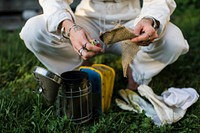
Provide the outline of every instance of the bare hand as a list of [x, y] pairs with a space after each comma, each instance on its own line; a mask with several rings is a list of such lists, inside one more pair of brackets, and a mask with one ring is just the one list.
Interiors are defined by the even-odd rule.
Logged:
[[133, 38], [131, 41], [138, 44], [138, 45], [143, 46], [147, 46], [154, 41], [154, 39], [158, 38], [158, 35], [157, 30], [156, 30], [152, 27], [152, 23], [153, 23], [151, 19], [150, 19], [145, 18], [141, 19], [135, 27], [133, 33], [137, 35], [137, 37]]
[[[102, 48], [99, 47], [91, 44], [90, 41], [91, 40], [95, 40], [90, 37], [89, 33], [86, 32], [83, 28], [78, 25], [74, 25], [74, 23], [67, 22], [66, 26], [70, 27], [71, 25], [72, 29], [70, 31], [70, 38], [69, 38], [74, 49], [84, 60], [90, 59], [89, 58], [94, 56], [100, 52], [103, 52]], [[65, 20], [68, 21], [70, 20]], [[63, 24], [64, 26], [64, 23]]]

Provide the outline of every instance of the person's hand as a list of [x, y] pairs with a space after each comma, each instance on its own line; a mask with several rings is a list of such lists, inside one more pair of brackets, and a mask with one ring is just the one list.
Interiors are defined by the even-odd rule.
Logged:
[[65, 20], [64, 22], [63, 20], [62, 26], [66, 27], [65, 30], [65, 32], [69, 32], [69, 38], [74, 49], [84, 60], [90, 59], [89, 58], [94, 56], [100, 52], [103, 52], [102, 48], [91, 44], [91, 40], [95, 40], [93, 39], [92, 39], [88, 32], [78, 25], [75, 24], [69, 20]]
[[131, 41], [138, 44], [138, 45], [143, 46], [148, 46], [152, 41], [153, 43], [154, 39], [158, 38], [158, 34], [156, 29], [152, 26], [153, 20], [150, 18], [144, 18], [142, 19], [141, 19], [135, 27], [133, 31], [133, 33], [138, 37], [133, 38]]

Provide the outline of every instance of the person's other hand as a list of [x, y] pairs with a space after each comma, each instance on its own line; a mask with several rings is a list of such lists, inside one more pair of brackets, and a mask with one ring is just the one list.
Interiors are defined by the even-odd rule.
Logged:
[[[64, 29], [68, 30], [65, 32], [68, 32], [69, 30], [69, 37], [69, 38], [74, 49], [84, 60], [90, 59], [88, 58], [92, 57], [101, 52], [103, 52], [102, 48], [91, 44], [90, 41], [95, 39], [92, 39], [88, 32], [78, 25], [75, 24], [69, 20], [65, 20], [64, 22], [63, 20], [62, 26], [66, 27], [68, 27]], [[71, 27], [70, 32], [69, 29], [70, 27]]]
[[152, 26], [153, 20], [150, 18], [144, 18], [142, 19], [141, 19], [135, 27], [133, 31], [133, 33], [138, 37], [133, 38], [131, 41], [138, 44], [138, 45], [143, 46], [148, 46], [152, 41], [153, 43], [154, 39], [158, 38], [158, 34], [156, 29]]

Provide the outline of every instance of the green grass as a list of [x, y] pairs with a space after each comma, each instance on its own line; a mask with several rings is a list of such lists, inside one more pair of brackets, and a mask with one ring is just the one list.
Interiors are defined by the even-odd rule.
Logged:
[[[104, 63], [114, 68], [117, 73], [111, 107], [109, 111], [101, 115], [97, 119], [93, 120], [86, 124], [82, 125], [77, 125], [69, 121], [68, 117], [59, 117], [55, 115], [55, 107], [46, 108], [42, 103], [41, 96], [35, 92], [38, 87], [32, 73], [34, 67], [38, 65], [41, 66], [43, 65], [34, 57], [32, 53], [28, 51], [18, 36], [18, 31], [12, 32], [8, 32], [1, 30], [0, 33], [0, 105], [0, 132], [3, 133], [58, 133], [69, 132], [84, 132], [89, 133], [93, 132], [97, 133], [102, 132], [123, 132], [132, 133], [141, 132], [143, 133], [156, 132], [160, 133], [171, 132], [191, 133], [200, 132], [200, 102], [199, 100], [187, 110], [187, 112], [183, 119], [171, 125], [167, 125], [160, 127], [156, 127], [149, 118], [148, 118], [143, 114], [138, 114], [131, 112], [123, 111], [116, 106], [114, 99], [117, 95], [117, 90], [126, 87], [126, 80], [122, 75], [122, 71], [120, 58], [113, 55], [105, 56], [107, 55], [96, 57], [93, 61], [96, 63]], [[183, 31], [184, 34], [190, 44], [190, 52], [180, 57], [178, 61], [164, 69], [161, 73], [154, 78], [150, 85], [155, 91], [158, 94], [170, 87], [191, 87], [196, 89], [200, 95], [200, 62], [199, 64], [200, 58], [199, 54], [200, 48], [200, 42], [199, 38], [200, 36], [199, 27], [200, 17], [195, 15], [200, 10], [198, 9], [191, 11], [177, 11], [172, 19]]]

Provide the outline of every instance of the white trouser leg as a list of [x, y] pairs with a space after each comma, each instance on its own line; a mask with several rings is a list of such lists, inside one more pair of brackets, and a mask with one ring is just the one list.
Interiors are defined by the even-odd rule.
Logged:
[[132, 64], [130, 65], [132, 69], [132, 74], [135, 81], [139, 84], [147, 84], [151, 81], [152, 77], [156, 75], [168, 65], [176, 61], [180, 55], [185, 54], [189, 50], [189, 46], [187, 42], [184, 38], [180, 29], [173, 24], [169, 23], [166, 28], [166, 30], [162, 38], [159, 40], [146, 47], [141, 47], [141, 49], [137, 54]]

